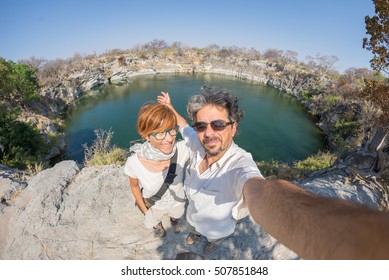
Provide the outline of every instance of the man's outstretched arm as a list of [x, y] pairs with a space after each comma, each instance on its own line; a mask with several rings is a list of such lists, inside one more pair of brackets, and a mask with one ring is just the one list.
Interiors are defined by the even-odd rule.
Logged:
[[254, 220], [276, 239], [305, 259], [389, 259], [389, 213], [381, 212], [350, 203], [343, 200], [316, 196], [285, 180], [266, 180], [258, 178], [252, 178], [246, 182], [244, 189], [244, 196], [250, 212]]

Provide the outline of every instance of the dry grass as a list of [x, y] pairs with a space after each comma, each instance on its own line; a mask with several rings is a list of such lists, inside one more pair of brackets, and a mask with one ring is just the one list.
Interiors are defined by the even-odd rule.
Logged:
[[111, 144], [112, 137], [114, 132], [110, 129], [106, 131], [102, 129], [94, 130], [96, 137], [91, 147], [84, 145], [85, 151], [84, 164], [85, 166], [106, 165], [112, 164], [123, 165], [128, 156], [126, 151]]
[[323, 152], [319, 151], [317, 154], [310, 156], [303, 160], [290, 164], [284, 163], [279, 161], [273, 160], [269, 162], [262, 161], [256, 163], [261, 172], [263, 176], [270, 178], [279, 178], [289, 180], [291, 180], [305, 177], [308, 174], [331, 166], [335, 162], [336, 158], [334, 155], [328, 152]]

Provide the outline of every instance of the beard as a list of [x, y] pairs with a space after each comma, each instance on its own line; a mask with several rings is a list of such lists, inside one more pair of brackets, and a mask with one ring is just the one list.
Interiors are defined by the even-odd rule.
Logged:
[[[212, 156], [216, 156], [223, 152], [226, 148], [226, 146], [222, 139], [218, 137], [214, 136], [209, 138], [204, 138], [201, 143], [207, 155]], [[211, 147], [207, 145], [210, 141], [211, 142], [215, 140], [219, 140], [220, 146], [213, 146]]]

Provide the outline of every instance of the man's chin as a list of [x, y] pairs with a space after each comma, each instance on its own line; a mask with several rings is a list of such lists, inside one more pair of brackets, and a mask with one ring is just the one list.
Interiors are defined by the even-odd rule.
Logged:
[[218, 156], [216, 155], [220, 154], [221, 150], [214, 147], [212, 148], [205, 147], [204, 150], [205, 148], [206, 154], [208, 154], [210, 156]]

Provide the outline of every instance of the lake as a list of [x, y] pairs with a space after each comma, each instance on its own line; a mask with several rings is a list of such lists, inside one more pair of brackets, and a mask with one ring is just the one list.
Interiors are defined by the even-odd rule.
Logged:
[[160, 74], [158, 75], [147, 75], [135, 77], [121, 85], [107, 85], [84, 95], [69, 111], [65, 123], [65, 130], [67, 145], [67, 158], [82, 162], [84, 155], [83, 143], [90, 146], [95, 138], [94, 130], [101, 128], [108, 131], [110, 128], [114, 133], [112, 143], [120, 147], [128, 149], [132, 141], [140, 138], [136, 130], [136, 121], [139, 108], [148, 101], [155, 101], [161, 91], [169, 92], [173, 104], [178, 112], [186, 117], [186, 104], [189, 97], [200, 92], [203, 85], [207, 85], [228, 90], [240, 98], [240, 104], [245, 113], [244, 117], [238, 127], [238, 133], [234, 141], [243, 148], [252, 153], [254, 159], [258, 161], [263, 160], [268, 161], [273, 159], [289, 163], [301, 159], [325, 149], [324, 136], [315, 124], [313, 119], [296, 99], [276, 89], [256, 83], [222, 75], [210, 74]]

